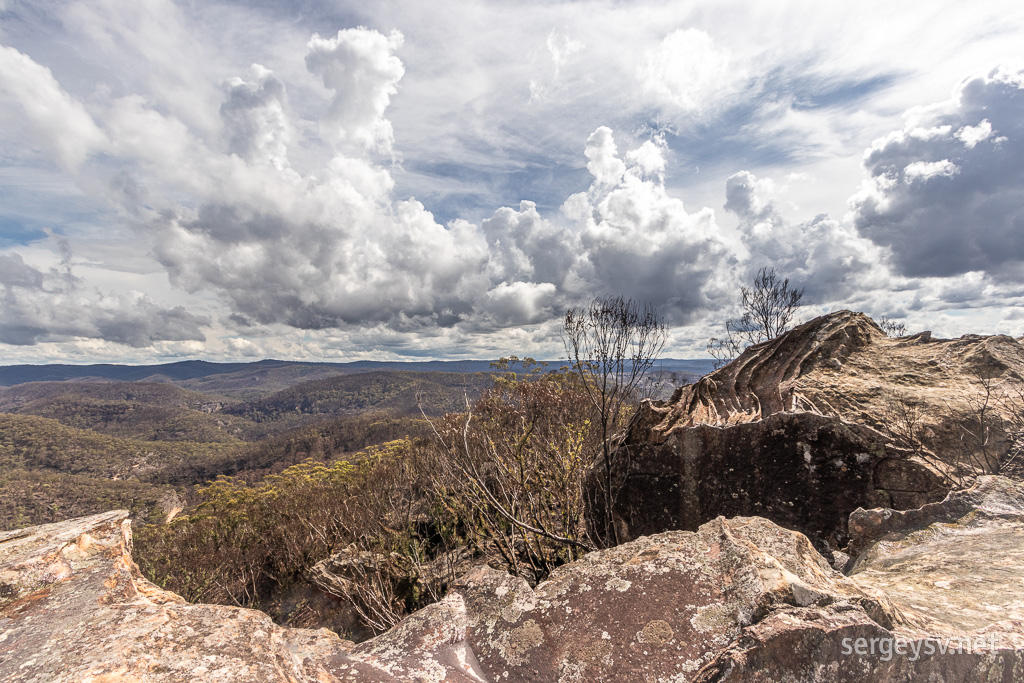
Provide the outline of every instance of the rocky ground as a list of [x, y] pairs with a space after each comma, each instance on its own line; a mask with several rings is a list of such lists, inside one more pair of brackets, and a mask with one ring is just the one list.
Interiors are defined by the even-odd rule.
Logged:
[[850, 523], [859, 553], [849, 577], [833, 569], [804, 536], [759, 517], [716, 518], [694, 531], [675, 531], [644, 537], [566, 565], [536, 589], [503, 572], [481, 566], [463, 577], [442, 601], [417, 612], [388, 633], [355, 646], [328, 631], [280, 628], [261, 612], [223, 606], [192, 605], [144, 580], [131, 558], [130, 524], [122, 511], [0, 534], [0, 678], [6, 681], [451, 681], [1018, 681], [1024, 671], [1024, 485], [1002, 477], [983, 477], [975, 487], [911, 512], [885, 510], [857, 511]]

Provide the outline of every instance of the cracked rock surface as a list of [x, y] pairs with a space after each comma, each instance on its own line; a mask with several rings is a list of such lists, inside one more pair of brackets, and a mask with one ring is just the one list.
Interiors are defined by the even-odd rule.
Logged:
[[[805, 536], [758, 517], [716, 518], [694, 531], [665, 532], [594, 553], [559, 569], [537, 587], [488, 566], [473, 569], [453, 586], [446, 598], [419, 611], [385, 634], [355, 646], [330, 632], [282, 628], [258, 611], [215, 605], [191, 605], [143, 579], [131, 558], [130, 524], [120, 511], [0, 534], [0, 681], [279, 681], [288, 683], [358, 681], [595, 681], [1015, 681], [1024, 679], [1024, 626], [1020, 612], [1024, 594], [1021, 522], [1024, 517], [1024, 486], [990, 476], [973, 489], [917, 511], [860, 510], [851, 526], [862, 535], [853, 576], [836, 573]], [[927, 653], [925, 646], [956, 638], [987, 639], [985, 651]], [[883, 641], [908, 643], [908, 653], [883, 652]], [[875, 649], [854, 650], [858, 637]]]
[[[933, 339], [929, 332], [903, 338], [889, 338], [864, 314], [841, 310], [805, 323], [771, 341], [747, 348], [735, 361], [678, 390], [668, 403], [644, 403], [614, 461], [613, 486], [619, 493], [612, 512], [619, 541], [673, 529], [694, 530], [715, 516], [758, 515], [809, 535], [819, 549], [843, 547], [848, 540], [847, 518], [856, 507], [910, 509], [941, 500], [952, 486], [945, 474], [962, 459], [963, 416], [971, 413], [984, 393], [983, 376], [994, 391], [1009, 391], [1015, 397], [1024, 376], [1024, 346], [1011, 337], [967, 335], [953, 340]], [[924, 450], [916, 451], [892, 436], [892, 411], [906, 409], [920, 420], [915, 426]], [[993, 428], [985, 462], [976, 463], [983, 473], [994, 471], [1011, 446], [1006, 435]], [[589, 476], [589, 486], [600, 486], [604, 462], [596, 463]], [[591, 512], [594, 528], [603, 528], [604, 511], [598, 506]], [[992, 399], [987, 409], [994, 418], [1008, 408]]]

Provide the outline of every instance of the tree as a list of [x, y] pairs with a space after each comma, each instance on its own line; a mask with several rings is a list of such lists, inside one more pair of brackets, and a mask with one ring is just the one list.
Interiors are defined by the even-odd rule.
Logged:
[[[596, 451], [598, 438], [587, 398], [576, 375], [565, 370], [549, 373], [530, 372], [531, 359], [525, 359], [526, 377], [520, 378], [512, 371], [496, 378], [494, 386], [462, 415], [450, 414], [436, 421], [427, 420], [433, 430], [438, 457], [434, 458], [432, 493], [443, 507], [458, 511], [469, 544], [485, 553], [496, 552], [512, 573], [540, 581], [556, 567], [594, 549], [585, 525], [583, 483], [586, 466]], [[499, 360], [498, 368], [507, 368], [519, 359]]]
[[667, 329], [651, 305], [642, 305], [621, 296], [593, 299], [587, 307], [576, 307], [567, 311], [563, 324], [562, 338], [570, 365], [579, 376], [587, 396], [595, 409], [599, 423], [603, 466], [599, 482], [603, 496], [603, 529], [599, 534], [607, 544], [617, 545], [618, 537], [611, 518], [615, 495], [612, 474], [616, 454], [613, 442], [641, 389], [641, 382], [654, 364], [667, 339]]
[[804, 288], [796, 289], [791, 287], [788, 278], [780, 280], [774, 268], [763, 267], [758, 271], [751, 288], [741, 287], [741, 305], [743, 312], [740, 318], [726, 321], [726, 337], [709, 339], [707, 350], [717, 361], [716, 367], [724, 365], [737, 356], [748, 346], [773, 339], [787, 331], [796, 311], [802, 304]]
[[898, 322], [883, 316], [877, 322], [878, 325], [883, 332], [885, 332], [888, 337], [900, 338], [906, 336], [906, 324], [902, 322]]

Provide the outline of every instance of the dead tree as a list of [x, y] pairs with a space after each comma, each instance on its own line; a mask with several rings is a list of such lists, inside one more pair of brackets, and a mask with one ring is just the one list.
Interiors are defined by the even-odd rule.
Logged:
[[603, 465], [599, 482], [602, 489], [604, 514], [602, 536], [604, 543], [614, 545], [619, 542], [612, 520], [612, 508], [614, 503], [613, 478], [616, 432], [622, 427], [628, 410], [635, 402], [642, 381], [655, 362], [667, 339], [667, 329], [652, 306], [639, 304], [622, 296], [593, 299], [589, 305], [568, 310], [563, 323], [562, 338], [570, 365], [579, 374], [588, 397], [595, 407], [599, 421]]
[[797, 310], [802, 304], [804, 290], [791, 287], [788, 278], [780, 279], [774, 268], [763, 267], [758, 271], [751, 288], [741, 287], [741, 305], [743, 312], [740, 318], [728, 320], [726, 324], [726, 335], [721, 338], [711, 338], [706, 348], [709, 354], [717, 360], [716, 367], [726, 364], [737, 356], [748, 346], [773, 339], [787, 331]]

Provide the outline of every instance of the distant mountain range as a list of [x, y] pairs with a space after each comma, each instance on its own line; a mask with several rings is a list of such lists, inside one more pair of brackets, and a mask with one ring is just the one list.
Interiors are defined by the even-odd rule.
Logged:
[[[341, 374], [349, 374], [380, 370], [471, 373], [491, 371], [489, 360], [418, 361], [358, 361], [342, 363], [287, 361], [269, 359], [247, 363], [218, 363], [199, 360], [193, 360], [151, 365], [130, 365], [108, 364], [74, 365], [65, 364], [0, 366], [0, 386], [11, 386], [28, 382], [90, 380], [185, 382], [229, 375], [237, 379], [246, 378], [256, 384], [260, 379], [287, 375], [291, 378], [311, 379]], [[712, 370], [714, 361], [710, 359], [662, 359], [656, 366], [657, 371], [700, 376]], [[547, 361], [550, 368], [560, 367], [565, 361]]]

